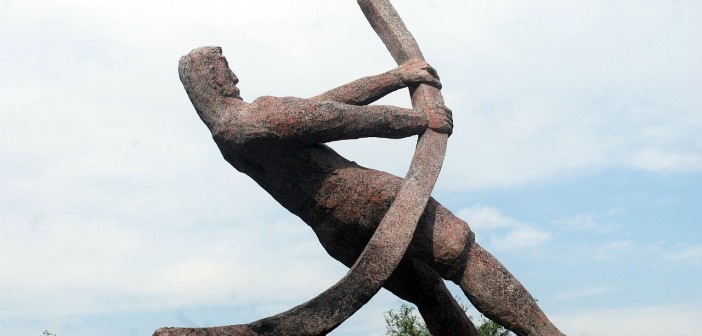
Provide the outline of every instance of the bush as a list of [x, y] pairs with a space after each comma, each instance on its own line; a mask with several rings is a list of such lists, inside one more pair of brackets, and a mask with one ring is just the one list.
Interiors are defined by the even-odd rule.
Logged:
[[[402, 303], [397, 313], [392, 309], [384, 314], [386, 325], [386, 336], [431, 336], [422, 318], [415, 313], [415, 308], [409, 305]], [[488, 319], [481, 315], [476, 326], [480, 336], [508, 336], [513, 335], [510, 331], [493, 321]], [[467, 307], [461, 303], [462, 308], [467, 312]], [[473, 317], [469, 316], [470, 319], [475, 322]]]

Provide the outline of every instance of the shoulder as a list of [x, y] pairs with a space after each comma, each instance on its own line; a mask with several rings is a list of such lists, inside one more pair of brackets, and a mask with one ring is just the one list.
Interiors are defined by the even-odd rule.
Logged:
[[[285, 97], [263, 96], [254, 100], [247, 108], [244, 114], [249, 117], [246, 119], [266, 121], [265, 123], [276, 125], [280, 122], [284, 121], [292, 115], [304, 115], [318, 108], [315, 102], [309, 99], [294, 97]], [[290, 122], [291, 120], [285, 121]]]
[[249, 109], [251, 110], [264, 109], [268, 107], [288, 107], [286, 108], [308, 104], [312, 102], [308, 99], [301, 98], [295, 97], [288, 97], [262, 96], [257, 98], [250, 104]]
[[280, 100], [281, 99], [280, 97], [268, 96], [262, 96], [253, 100], [253, 101], [249, 104], [254, 106], [259, 105], [273, 103]]

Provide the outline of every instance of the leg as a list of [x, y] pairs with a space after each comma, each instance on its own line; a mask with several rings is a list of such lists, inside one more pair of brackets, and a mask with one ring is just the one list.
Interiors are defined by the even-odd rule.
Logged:
[[[521, 335], [539, 336], [562, 335], [547, 318], [523, 286], [493, 257], [474, 242], [474, 237], [467, 224], [433, 199], [430, 199], [406, 256], [420, 261], [431, 268], [439, 275], [458, 284], [477, 309], [490, 318]], [[313, 229], [329, 254], [346, 265], [351, 266], [364, 247], [392, 201], [401, 180], [389, 174], [371, 170], [346, 167], [326, 180], [317, 195], [318, 208], [301, 216]], [[408, 290], [403, 292], [410, 302], [416, 301]], [[421, 290], [425, 285], [413, 288]]]
[[467, 224], [437, 202], [431, 199], [420, 222], [409, 252], [429, 265], [445, 278], [453, 281], [459, 285], [474, 306], [483, 314], [521, 336], [540, 336], [563, 335], [548, 319], [525, 288], [503, 265], [474, 241], [474, 237]]
[[399, 297], [415, 304], [418, 308], [431, 334], [437, 336], [453, 336], [457, 335], [478, 336], [477, 330], [465, 313], [452, 296], [446, 287], [441, 277], [432, 269], [422, 262], [412, 258], [405, 258], [400, 264], [384, 287]]
[[[399, 297], [416, 305], [425, 321], [428, 328], [434, 336], [453, 336], [457, 335], [478, 336], [477, 331], [475, 327], [447, 289], [441, 276], [433, 269], [422, 261], [409, 257], [405, 257], [395, 270], [392, 275], [384, 285], [384, 287]], [[318, 227], [317, 232], [324, 247], [330, 255], [344, 264], [348, 267], [352, 266], [365, 245], [363, 241], [357, 242], [347, 239], [332, 239]], [[371, 232], [359, 231], [359, 235], [367, 238]], [[351, 238], [351, 234], [343, 236]]]
[[540, 336], [563, 335], [550, 321], [538, 306], [532, 297], [516, 278], [498, 261], [475, 242], [469, 249], [467, 266], [459, 284], [474, 306], [486, 316], [513, 331], [518, 335]]

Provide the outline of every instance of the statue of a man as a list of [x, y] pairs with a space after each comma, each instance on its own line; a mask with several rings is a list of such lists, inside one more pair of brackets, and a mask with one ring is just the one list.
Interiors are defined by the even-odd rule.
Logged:
[[[324, 144], [331, 141], [367, 137], [400, 138], [421, 134], [428, 128], [444, 133], [452, 132], [451, 110], [440, 106], [436, 115], [427, 116], [421, 111], [391, 106], [367, 105], [395, 90], [422, 83], [440, 87], [439, 79], [433, 68], [423, 61], [411, 61], [382, 74], [362, 78], [308, 99], [264, 96], [247, 103], [239, 96], [238, 81], [218, 47], [202, 47], [194, 50], [182, 58], [179, 67], [181, 80], [200, 117], [210, 130], [224, 158], [235, 168], [253, 179], [287, 209], [298, 216], [312, 228], [323, 246], [331, 256], [350, 267], [363, 249], [390, 205], [401, 183], [400, 178], [387, 173], [363, 167], [346, 159]], [[562, 335], [539, 308], [529, 293], [506, 269], [503, 265], [474, 241], [474, 236], [467, 224], [431, 198], [418, 225], [416, 233], [404, 259], [385, 287], [402, 298], [417, 304], [423, 314], [431, 315], [431, 309], [422, 309], [448, 295], [439, 278], [447, 279], [459, 285], [475, 307], [485, 315], [520, 335]], [[435, 288], [420, 287], [428, 278], [442, 285]]]

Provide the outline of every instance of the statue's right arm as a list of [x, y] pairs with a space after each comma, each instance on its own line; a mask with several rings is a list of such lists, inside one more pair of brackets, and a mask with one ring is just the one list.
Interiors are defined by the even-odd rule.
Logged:
[[353, 105], [367, 105], [396, 90], [422, 83], [431, 85], [440, 88], [441, 84], [438, 76], [434, 68], [424, 61], [420, 60], [411, 60], [391, 70], [384, 73], [372, 76], [364, 77], [328, 91], [310, 99], [317, 101], [333, 101]]

